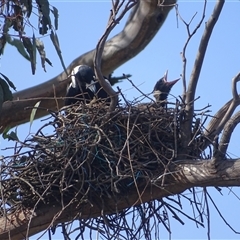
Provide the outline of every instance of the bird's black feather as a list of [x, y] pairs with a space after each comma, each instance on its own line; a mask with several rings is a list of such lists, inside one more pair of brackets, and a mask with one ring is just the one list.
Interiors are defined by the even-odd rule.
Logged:
[[[70, 105], [75, 103], [78, 101], [86, 103], [89, 103], [95, 97], [99, 99], [103, 99], [107, 101], [111, 101], [108, 95], [97, 80], [96, 80], [94, 72], [91, 67], [90, 67], [86, 65], [80, 65], [80, 66], [77, 73], [72, 77], [72, 81], [67, 89], [66, 97], [65, 101], [65, 105]], [[106, 77], [105, 80], [107, 81]]]
[[173, 86], [179, 79], [177, 79], [173, 81], [167, 81], [167, 71], [166, 74], [159, 80], [157, 82], [154, 87], [153, 94], [156, 100], [156, 102], [162, 102], [161, 105], [164, 106], [165, 106], [165, 102], [163, 101], [167, 100], [167, 98]]

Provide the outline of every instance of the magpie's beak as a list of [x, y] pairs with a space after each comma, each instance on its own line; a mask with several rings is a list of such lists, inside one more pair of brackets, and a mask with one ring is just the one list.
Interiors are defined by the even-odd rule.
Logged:
[[168, 70], [167, 70], [163, 78], [164, 82], [167, 86], [172, 87], [174, 84], [180, 80], [180, 78], [177, 79], [172, 81], [167, 81]]
[[86, 83], [86, 88], [90, 89], [93, 93], [96, 93], [96, 87], [94, 79], [93, 81], [92, 79], [90, 84]]

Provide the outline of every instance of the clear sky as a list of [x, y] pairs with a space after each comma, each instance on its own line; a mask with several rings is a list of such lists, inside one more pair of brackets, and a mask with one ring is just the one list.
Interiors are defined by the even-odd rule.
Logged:
[[[200, 109], [211, 104], [212, 115], [231, 98], [231, 80], [240, 70], [240, 63], [239, 59], [240, 53], [240, 1], [226, 1], [226, 2], [219, 20], [213, 32], [203, 66], [196, 95], [201, 97], [196, 103], [196, 108]], [[182, 72], [182, 62], [180, 53], [187, 38], [187, 33], [185, 27], [179, 19], [177, 23], [175, 10], [172, 10], [160, 31], [148, 46], [136, 57], [120, 67], [114, 72], [115, 76], [129, 73], [133, 75], [131, 79], [141, 89], [147, 93], [151, 92], [155, 83], [164, 73], [168, 68], [169, 72], [169, 80], [178, 78]], [[110, 1], [56, 1], [50, 1], [59, 11], [59, 26], [58, 35], [63, 56], [66, 66], [78, 56], [94, 48], [102, 34], [106, 26], [111, 5]], [[48, 37], [44, 37], [47, 56], [53, 63], [53, 67], [47, 66], [47, 72], [42, 71], [40, 59], [37, 59], [37, 70], [34, 77], [31, 73], [30, 63], [21, 57], [13, 47], [7, 45], [5, 52], [0, 61], [0, 71], [13, 81], [18, 91], [48, 80], [62, 72], [62, 67], [54, 48]], [[237, 188], [225, 189], [222, 197], [215, 189], [209, 188], [213, 198], [223, 215], [235, 230], [240, 232], [239, 218], [240, 208], [240, 192]], [[182, 217], [185, 222], [184, 226], [171, 218], [172, 239], [207, 239], [207, 229], [198, 227], [186, 218]], [[240, 235], [234, 234], [221, 219], [211, 204], [211, 235], [213, 239], [239, 239]], [[188, 22], [197, 11], [198, 13], [192, 24], [191, 30], [200, 19], [204, 1], [183, 1], [179, 0], [179, 10], [183, 18]], [[187, 51], [187, 79], [189, 78], [197, 51], [199, 40], [203, 31], [203, 26], [191, 41]], [[228, 152], [231, 158], [240, 157], [239, 137], [240, 133], [239, 126], [235, 131]], [[140, 95], [126, 82], [118, 84], [129, 101]], [[12, 154], [10, 150], [2, 150], [13, 145], [12, 143], [0, 138], [0, 155]], [[21, 140], [25, 139], [29, 133], [29, 123], [18, 127], [18, 135]], [[171, 93], [177, 97], [182, 94], [182, 85], [179, 81], [174, 87]], [[205, 21], [208, 19], [216, 1], [209, 1]], [[34, 133], [42, 124], [39, 120], [34, 122], [30, 133]], [[169, 238], [163, 226], [160, 229], [162, 238]], [[112, 36], [122, 29], [124, 21], [113, 31]], [[182, 208], [191, 213], [190, 204], [186, 202]], [[61, 239], [61, 234], [55, 234], [52, 239]], [[31, 28], [28, 34], [32, 35]], [[189, 195], [189, 190], [184, 193]], [[237, 197], [231, 191], [236, 192]], [[199, 188], [200, 195], [202, 190]]]

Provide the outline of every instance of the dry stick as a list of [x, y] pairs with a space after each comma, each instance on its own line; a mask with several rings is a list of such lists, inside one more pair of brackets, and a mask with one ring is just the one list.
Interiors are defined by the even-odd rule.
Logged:
[[223, 0], [218, 0], [216, 4], [212, 14], [208, 21], [206, 23], [205, 30], [201, 39], [193, 69], [191, 75], [186, 97], [186, 117], [184, 122], [182, 125], [182, 133], [184, 133], [183, 138], [183, 148], [187, 146], [191, 137], [191, 130], [194, 111], [194, 103], [195, 93], [202, 66], [209, 41], [214, 27], [219, 17], [225, 1]]
[[119, 22], [130, 9], [138, 3], [136, 2], [129, 1], [126, 5], [124, 9], [118, 18], [116, 20], [116, 16], [122, 5], [123, 5], [124, 1], [118, 7], [119, 1], [116, 1], [114, 5], [114, 2], [113, 5], [108, 24], [106, 29], [103, 35], [100, 39], [97, 45], [96, 50], [94, 57], [94, 70], [98, 80], [100, 84], [110, 97], [111, 99], [110, 107], [109, 108], [109, 112], [110, 112], [114, 111], [118, 102], [118, 96], [117, 94], [107, 82], [105, 81], [101, 71], [101, 62], [104, 46], [107, 39], [109, 35], [113, 29]]
[[218, 208], [215, 202], [212, 198], [210, 194], [206, 191], [206, 193], [213, 205], [216, 210], [221, 218], [224, 222], [234, 233], [239, 234], [240, 234], [240, 232], [236, 231], [228, 222], [224, 217], [221, 212]]
[[206, 213], [207, 221], [207, 232], [208, 240], [212, 239], [210, 237], [210, 221], [211, 223], [210, 218], [210, 213], [208, 201], [207, 194], [207, 189], [205, 186], [203, 190], [204, 192], [204, 194], [206, 206], [207, 214]]
[[148, 99], [152, 102], [153, 102], [153, 99], [143, 92], [134, 84], [132, 80], [131, 80], [125, 75], [124, 75], [126, 78], [137, 91], [141, 93], [144, 97]]

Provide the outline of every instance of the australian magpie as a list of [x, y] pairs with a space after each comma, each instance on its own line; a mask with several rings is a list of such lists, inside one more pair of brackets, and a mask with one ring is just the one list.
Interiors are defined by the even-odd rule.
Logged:
[[156, 102], [162, 102], [161, 105], [161, 106], [165, 106], [165, 102], [164, 102], [167, 98], [169, 94], [171, 89], [176, 82], [179, 81], [180, 78], [172, 81], [167, 82], [167, 78], [168, 70], [163, 77], [159, 80], [157, 82], [155, 86], [154, 87], [153, 94], [156, 100]]
[[[65, 106], [73, 104], [79, 101], [83, 102], [88, 103], [95, 97], [99, 99], [105, 99], [106, 101], [110, 101], [110, 99], [108, 95], [97, 80], [95, 76], [94, 72], [92, 68], [86, 65], [80, 65], [76, 74], [72, 76], [72, 80], [70, 84], [67, 89], [66, 97], [65, 102]], [[110, 84], [108, 80], [105, 77], [105, 81], [109, 83]]]

